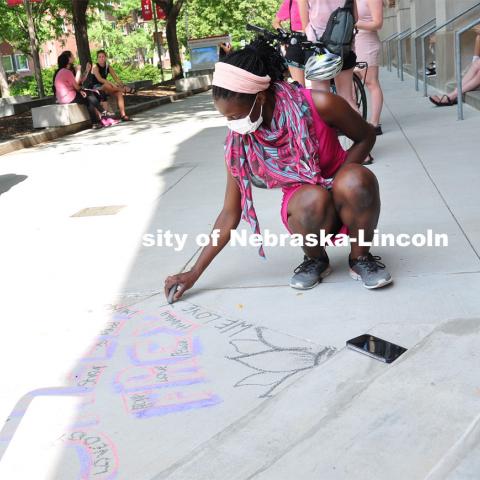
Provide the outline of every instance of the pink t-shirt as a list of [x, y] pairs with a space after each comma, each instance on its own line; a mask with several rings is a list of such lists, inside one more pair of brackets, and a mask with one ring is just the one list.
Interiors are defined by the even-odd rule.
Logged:
[[74, 100], [76, 95], [76, 91], [75, 87], [76, 83], [75, 78], [72, 72], [66, 68], [62, 68], [56, 76], [55, 80], [55, 84], [56, 96], [58, 103], [62, 104], [66, 104], [70, 103]]
[[282, 21], [291, 20], [291, 29], [294, 31], [303, 31], [299, 8], [296, 0], [293, 0], [292, 4], [291, 13], [291, 18], [290, 15], [290, 0], [284, 0], [279, 10], [276, 15], [278, 20]]
[[315, 41], [319, 39], [325, 30], [329, 19], [332, 12], [345, 5], [345, 0], [309, 0], [309, 24], [306, 30], [308, 40]]

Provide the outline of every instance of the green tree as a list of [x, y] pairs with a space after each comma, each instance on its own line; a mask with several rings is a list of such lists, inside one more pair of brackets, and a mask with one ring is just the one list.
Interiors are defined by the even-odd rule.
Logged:
[[[63, 19], [61, 13], [61, 7], [58, 0], [43, 0], [42, 2], [36, 3], [24, 2], [24, 4], [13, 7], [8, 7], [5, 1], [0, 3], [0, 40], [9, 42], [14, 49], [18, 50], [34, 59], [35, 75], [37, 79], [38, 93], [41, 97], [44, 95], [42, 79], [40, 70], [39, 53], [39, 46], [45, 41], [60, 36], [62, 33]], [[27, 8], [29, 9], [31, 15], [27, 15]], [[2, 88], [2, 93], [6, 89]]]
[[186, 45], [185, 17], [188, 8], [188, 31], [190, 38], [199, 38], [214, 35], [230, 34], [234, 45], [238, 47], [241, 41], [251, 38], [252, 34], [246, 31], [246, 23], [252, 23], [266, 28], [271, 27], [273, 19], [280, 5], [281, 0], [223, 0], [219, 2], [215, 0], [188, 0], [188, 7], [183, 10], [179, 25], [179, 36], [182, 43]]
[[183, 6], [186, 0], [154, 0], [154, 2], [162, 8], [166, 15], [166, 33], [172, 71], [172, 78], [175, 79], [183, 78], [183, 72], [177, 32], [177, 22]]
[[138, 26], [136, 12], [135, 8], [129, 9], [122, 5], [122, 8], [116, 9], [111, 13], [116, 20], [113, 22], [108, 20], [100, 13], [95, 16], [89, 27], [89, 35], [92, 40], [107, 50], [110, 58], [117, 62], [131, 64], [136, 57], [139, 66], [144, 66], [145, 58], [153, 58], [153, 27], [149, 23]]

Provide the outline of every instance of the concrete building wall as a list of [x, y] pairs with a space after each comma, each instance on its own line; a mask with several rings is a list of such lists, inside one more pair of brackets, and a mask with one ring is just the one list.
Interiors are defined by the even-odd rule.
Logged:
[[[441, 25], [467, 9], [477, 4], [479, 0], [387, 0], [387, 6], [384, 11], [384, 27], [381, 33], [382, 40], [395, 32], [403, 31], [410, 26], [413, 31], [418, 28], [432, 18], [436, 18], [436, 25]], [[475, 19], [480, 18], [480, 7], [476, 7], [468, 14], [439, 31], [427, 39], [427, 65], [434, 60], [437, 67], [437, 76], [429, 81], [442, 90], [446, 90], [448, 86], [455, 78], [455, 46], [454, 41], [455, 31]], [[472, 31], [465, 34], [462, 38], [462, 71], [469, 65], [473, 51], [473, 46], [476, 34]], [[411, 38], [404, 42], [405, 57], [404, 61], [406, 72], [414, 73], [412, 62], [415, 43]], [[416, 48], [420, 75], [422, 75], [421, 54], [421, 42], [417, 41]], [[392, 58], [395, 66], [397, 63], [396, 42], [392, 42]]]

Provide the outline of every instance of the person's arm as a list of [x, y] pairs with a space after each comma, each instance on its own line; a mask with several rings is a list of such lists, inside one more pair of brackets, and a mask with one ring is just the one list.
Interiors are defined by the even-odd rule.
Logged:
[[81, 83], [82, 78], [81, 65], [77, 65], [75, 68], [76, 73], [75, 76], [75, 80], [78, 84], [82, 84]]
[[307, 28], [310, 22], [309, 17], [309, 5], [308, 0], [297, 0], [297, 3], [299, 8], [300, 16], [302, 23], [303, 30], [306, 31]]
[[383, 26], [383, 0], [368, 0], [368, 4], [372, 17], [372, 22], [358, 21], [355, 26], [360, 30], [372, 31], [375, 32], [381, 30]]
[[86, 80], [91, 71], [92, 67], [92, 64], [89, 62], [87, 62], [85, 70], [81, 75], [79, 80], [78, 81], [79, 84], [83, 84]]
[[342, 97], [330, 93], [317, 91], [312, 93], [313, 100], [319, 114], [328, 125], [339, 130], [355, 143], [349, 150], [345, 164], [353, 163], [362, 164], [372, 150], [376, 140], [375, 128], [367, 122]]
[[278, 29], [282, 28], [282, 22], [276, 17], [275, 17], [272, 22], [272, 25], [274, 29]]
[[480, 26], [478, 26], [474, 29], [477, 34], [476, 36], [474, 50], [474, 57], [480, 57]]
[[241, 195], [237, 184], [233, 176], [227, 171], [227, 184], [224, 203], [223, 207], [214, 225], [213, 230], [219, 230], [219, 237], [217, 242], [217, 246], [210, 245], [203, 248], [202, 252], [190, 271], [168, 277], [165, 281], [165, 294], [168, 298], [169, 289], [176, 284], [180, 285], [174, 297], [174, 301], [180, 299], [186, 290], [191, 288], [213, 260], [229, 242], [232, 230], [236, 229], [241, 219]]
[[119, 86], [124, 86], [123, 82], [121, 80], [118, 76], [114, 69], [110, 66], [109, 67], [108, 72], [112, 77], [115, 83]]
[[289, 19], [290, 15], [290, 0], [284, 0], [281, 5], [272, 22], [272, 26], [276, 29], [278, 29], [282, 28], [282, 22], [284, 22]]

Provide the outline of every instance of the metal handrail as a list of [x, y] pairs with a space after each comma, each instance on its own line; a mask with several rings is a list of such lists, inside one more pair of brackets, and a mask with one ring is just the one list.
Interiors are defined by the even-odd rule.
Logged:
[[[417, 92], [419, 89], [418, 63], [417, 48], [417, 41], [418, 35], [416, 34], [422, 30], [433, 22], [436, 22], [436, 16], [418, 27], [414, 30], [410, 32], [410, 34], [405, 38], [408, 38], [414, 35], [413, 42], [412, 59], [412, 63], [414, 67], [415, 88]], [[403, 69], [403, 63], [402, 65], [402, 71]]]
[[383, 48], [385, 43], [387, 43], [387, 67], [390, 72], [391, 70], [391, 52], [389, 46], [389, 41], [399, 34], [398, 33], [397, 31], [386, 38], [382, 41], [382, 53], [383, 55], [384, 48]]
[[403, 52], [402, 41], [409, 36], [410, 36], [411, 28], [406, 29], [401, 35], [397, 37], [397, 78], [398, 76], [403, 83], [404, 80], [403, 57]]
[[422, 56], [421, 54], [423, 69], [422, 73], [422, 77], [424, 88], [424, 95], [426, 98], [427, 94], [427, 90], [426, 63], [426, 56], [425, 39], [435, 31], [436, 27], [437, 26], [433, 26], [421, 35], [420, 38], [422, 42]]
[[397, 32], [396, 34], [387, 41], [387, 53], [389, 61], [388, 68], [388, 69], [391, 73], [392, 67], [392, 59], [391, 42], [397, 38], [403, 32]]
[[434, 28], [433, 30], [423, 34], [421, 37], [422, 43], [422, 51], [423, 69], [424, 91], [424, 97], [428, 96], [428, 92], [427, 88], [428, 88], [426, 80], [426, 40], [431, 34], [435, 33], [440, 30], [451, 24], [480, 6], [480, 2], [479, 2], [469, 8], [441, 25]]
[[455, 32], [455, 41], [456, 69], [457, 91], [457, 112], [458, 120], [464, 120], [463, 103], [463, 91], [461, 65], [461, 49], [460, 38], [462, 34], [476, 26], [480, 24], [480, 19], [476, 19], [476, 20], [465, 26], [459, 30]]

